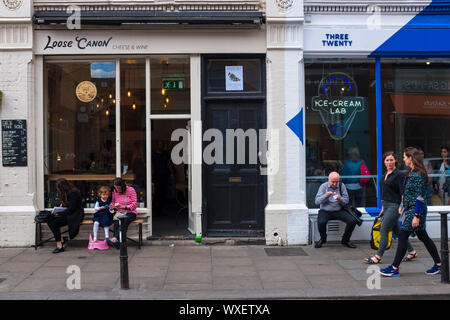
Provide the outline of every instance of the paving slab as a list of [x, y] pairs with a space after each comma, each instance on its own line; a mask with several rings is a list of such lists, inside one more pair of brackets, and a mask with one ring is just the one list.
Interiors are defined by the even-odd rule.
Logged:
[[165, 282], [168, 284], [170, 283], [189, 284], [193, 284], [212, 283], [212, 272], [204, 271], [168, 271]]
[[214, 277], [213, 282], [213, 289], [224, 290], [224, 289], [231, 290], [259, 290], [263, 289], [261, 279], [258, 277]]

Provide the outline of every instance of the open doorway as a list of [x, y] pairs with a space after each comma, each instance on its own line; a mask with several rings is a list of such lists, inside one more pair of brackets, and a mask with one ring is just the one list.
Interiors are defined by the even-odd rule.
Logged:
[[178, 142], [171, 141], [172, 132], [177, 129], [186, 129], [188, 125], [188, 120], [184, 119], [169, 119], [161, 120], [152, 120], [151, 129], [152, 156], [151, 160], [152, 168], [152, 200], [153, 234], [152, 239], [176, 238], [184, 239], [194, 237], [188, 229], [188, 222], [189, 206], [188, 202], [189, 192], [188, 188], [189, 184], [189, 168], [188, 164], [176, 164], [172, 161], [171, 154], [173, 148]]

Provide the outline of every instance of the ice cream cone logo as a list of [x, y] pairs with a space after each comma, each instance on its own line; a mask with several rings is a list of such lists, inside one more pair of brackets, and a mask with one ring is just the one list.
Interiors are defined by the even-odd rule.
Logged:
[[358, 96], [356, 82], [348, 75], [344, 73], [332, 73], [323, 78], [319, 85], [319, 95], [312, 98], [312, 110], [318, 111], [331, 137], [336, 140], [340, 140], [345, 138], [358, 112], [364, 111], [367, 104], [367, 98]]

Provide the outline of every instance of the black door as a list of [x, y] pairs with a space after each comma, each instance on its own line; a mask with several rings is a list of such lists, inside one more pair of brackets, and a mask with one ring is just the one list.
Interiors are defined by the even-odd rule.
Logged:
[[[222, 146], [222, 154], [210, 151], [215, 138], [204, 142], [204, 156], [213, 155], [218, 163], [208, 164], [203, 161], [203, 228], [207, 236], [264, 236], [264, 212], [267, 201], [267, 178], [261, 171], [265, 166], [261, 162], [260, 153], [264, 154], [264, 132], [266, 128], [266, 109], [264, 91], [264, 85], [260, 85], [260, 95], [254, 93], [251, 95], [244, 92], [224, 92], [214, 95], [209, 94], [204, 95], [203, 112], [203, 125], [204, 133], [213, 128], [216, 133], [221, 133]], [[263, 72], [261, 72], [261, 79], [257, 79], [262, 81]], [[207, 71], [202, 74], [211, 74]], [[243, 63], [239, 60], [236, 64]], [[244, 70], [244, 80], [246, 75]]]

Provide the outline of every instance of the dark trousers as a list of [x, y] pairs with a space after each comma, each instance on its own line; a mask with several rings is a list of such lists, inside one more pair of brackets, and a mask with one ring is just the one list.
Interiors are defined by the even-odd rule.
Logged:
[[[398, 237], [398, 245], [395, 257], [392, 265], [398, 268], [403, 258], [407, 251], [407, 245], [408, 239], [412, 232], [408, 231], [400, 230]], [[416, 230], [415, 232], [419, 240], [423, 242], [427, 250], [430, 254], [436, 264], [442, 262], [439, 256], [438, 251], [434, 243], [425, 230]]]
[[[136, 214], [132, 213], [133, 212], [128, 212], [126, 218], [121, 220], [122, 221], [124, 233], [123, 232], [122, 237], [123, 241], [127, 240], [126, 239], [126, 235], [129, 224], [133, 221], [136, 220]], [[114, 220], [114, 237], [117, 239], [119, 239], [119, 235], [120, 229], [119, 222], [118, 220]]]
[[344, 234], [342, 238], [342, 242], [349, 242], [353, 231], [356, 225], [355, 219], [348, 213], [342, 210], [338, 211], [327, 211], [320, 209], [318, 215], [318, 227], [320, 235], [322, 240], [326, 240], [327, 238], [326, 230], [326, 226], [329, 220], [338, 220], [342, 221], [346, 223], [346, 228]]
[[61, 227], [68, 225], [67, 217], [64, 213], [63, 215], [54, 216], [52, 215], [47, 222], [48, 227], [49, 227], [53, 234], [56, 242], [62, 241], [61, 240]]

